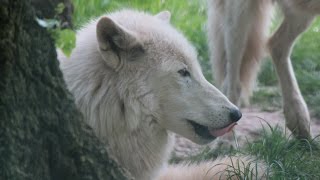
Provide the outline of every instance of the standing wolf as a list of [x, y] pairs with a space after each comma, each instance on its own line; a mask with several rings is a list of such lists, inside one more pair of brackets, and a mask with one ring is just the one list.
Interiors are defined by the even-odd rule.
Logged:
[[[217, 82], [228, 98], [234, 103], [240, 105], [240, 96], [244, 99], [245, 104], [248, 104], [248, 99], [251, 93], [253, 83], [256, 77], [259, 63], [265, 51], [269, 50], [280, 82], [282, 92], [284, 113], [287, 126], [297, 137], [306, 138], [310, 138], [310, 119], [308, 109], [299, 89], [292, 66], [290, 58], [292, 48], [297, 37], [307, 29], [313, 20], [320, 12], [320, 0], [208, 0], [208, 5], [209, 9], [208, 16], [208, 32], [211, 55], [211, 59], [213, 63], [213, 68]], [[278, 3], [284, 15], [284, 20], [280, 26], [269, 40], [266, 35], [269, 23], [272, 5], [275, 1]]]
[[[230, 158], [220, 159], [219, 163], [223, 163], [220, 167], [214, 168], [213, 161], [194, 166], [185, 166], [165, 167], [172, 145], [172, 137], [168, 131], [177, 133], [199, 144], [207, 143], [231, 130], [236, 123], [241, 117], [240, 111], [221, 93], [204, 78], [197, 60], [197, 55], [194, 49], [186, 39], [169, 24], [170, 12], [163, 12], [153, 16], [144, 13], [128, 10], [122, 10], [102, 17], [88, 24], [77, 33], [76, 47], [69, 59], [60, 55], [61, 67], [68, 87], [73, 94], [77, 105], [83, 114], [87, 122], [93, 129], [99, 138], [108, 144], [109, 153], [116, 157], [121, 166], [125, 167], [137, 180], [162, 179], [209, 179], [216, 175], [224, 175], [221, 171], [227, 168], [232, 160], [240, 160], [248, 163], [248, 158]], [[261, 164], [258, 169], [264, 169]]]

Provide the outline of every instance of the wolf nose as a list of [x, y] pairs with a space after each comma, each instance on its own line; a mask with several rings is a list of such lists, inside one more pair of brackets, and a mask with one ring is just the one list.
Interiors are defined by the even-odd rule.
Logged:
[[230, 115], [230, 119], [234, 122], [236, 122], [240, 120], [242, 116], [242, 113], [237, 109], [231, 109]]

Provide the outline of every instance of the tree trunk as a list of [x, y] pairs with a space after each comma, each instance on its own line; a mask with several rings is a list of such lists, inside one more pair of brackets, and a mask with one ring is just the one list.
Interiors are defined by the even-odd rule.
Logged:
[[[39, 26], [35, 20], [35, 11], [30, 0], [0, 0], [0, 117], [0, 180], [30, 179], [35, 180], [55, 179], [59, 180], [68, 179], [103, 179], [107, 180], [118, 179], [128, 179], [125, 172], [108, 155], [105, 148], [93, 134], [90, 128], [85, 124], [72, 99], [71, 95], [67, 90], [58, 66], [54, 44], [46, 29]], [[48, 1], [48, 6], [55, 4]], [[37, 8], [37, 12], [42, 10]]]

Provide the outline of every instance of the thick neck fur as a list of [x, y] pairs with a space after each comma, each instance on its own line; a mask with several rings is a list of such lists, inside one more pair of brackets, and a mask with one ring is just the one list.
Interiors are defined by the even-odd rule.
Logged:
[[[134, 93], [129, 93], [136, 88], [134, 87], [123, 86], [123, 82], [119, 81], [116, 73], [107, 67], [96, 49], [86, 50], [90, 53], [80, 52], [74, 52], [70, 59], [66, 60], [61, 64], [68, 87], [75, 97], [76, 103], [83, 114], [88, 124], [92, 127], [99, 138], [103, 141], [108, 144], [109, 153], [117, 158], [122, 167], [127, 168], [136, 179], [151, 179], [162, 165], [167, 159], [169, 154], [171, 141], [166, 130], [159, 125], [152, 114], [148, 114], [145, 106], [139, 97], [134, 97]], [[93, 46], [87, 46], [88, 49]]]

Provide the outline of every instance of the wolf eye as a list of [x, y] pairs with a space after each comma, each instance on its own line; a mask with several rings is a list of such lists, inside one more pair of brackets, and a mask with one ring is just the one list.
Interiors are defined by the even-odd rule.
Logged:
[[178, 71], [178, 72], [181, 76], [186, 77], [190, 77], [190, 72], [185, 68]]

